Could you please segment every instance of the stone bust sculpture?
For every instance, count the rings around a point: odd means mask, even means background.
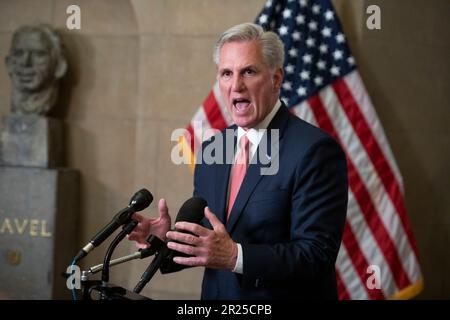
[[[11,107],[12,112],[16,114],[27,114],[46,115],[54,105],[58,95],[59,81],[65,74],[67,70],[67,63],[63,50],[59,36],[50,26],[41,24],[32,26],[23,26],[16,30],[13,35],[10,51],[5,59],[6,67],[11,78],[13,87]]]

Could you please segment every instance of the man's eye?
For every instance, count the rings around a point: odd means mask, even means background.
[[[33,51],[33,54],[37,57],[42,58],[40,57],[45,57],[47,54],[47,52],[43,50],[37,50]]]
[[[16,49],[13,51],[13,55],[16,56],[20,56],[24,54],[24,51],[21,49]]]
[[[246,69],[245,71],[244,69],[244,74],[247,75],[251,75],[255,74],[255,71],[251,69]]]
[[[227,77],[231,76],[231,72],[229,71],[223,71],[222,73],[222,77]]]

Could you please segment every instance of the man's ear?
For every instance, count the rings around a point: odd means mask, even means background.
[[[67,62],[65,58],[61,57],[60,56],[57,60],[57,64],[55,70],[55,74],[54,74],[56,79],[61,79],[65,74],[67,70]]]
[[[11,58],[11,56],[9,55],[7,55],[4,60],[6,66],[9,71],[10,68],[12,63]]]
[[[283,68],[279,68],[275,70],[273,76],[273,82],[275,91],[276,91],[280,90],[284,75],[284,73]]]

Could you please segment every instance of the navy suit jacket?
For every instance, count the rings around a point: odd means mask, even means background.
[[[222,163],[201,163],[196,165],[194,181],[194,196],[205,198],[210,209],[224,224],[232,239],[243,246],[243,275],[231,271],[206,268],[202,285],[202,299],[337,299],[335,263],[342,237],[346,215],[348,193],[346,160],[345,155],[338,143],[326,133],[291,114],[283,104],[267,128],[268,145],[276,144],[277,148],[269,148],[261,156],[273,159],[278,155],[279,169],[275,175],[261,175],[264,161],[250,164],[232,209],[229,220],[226,221],[226,206],[231,162],[225,148],[230,138],[223,131],[202,145],[202,150],[206,150],[219,140],[223,138],[223,150],[215,149],[217,158],[222,158]],[[274,141],[270,129],[279,129],[279,144]],[[204,218],[204,226],[211,228],[209,222]],[[235,125],[228,128],[237,132]],[[237,142],[233,135],[233,145]]]

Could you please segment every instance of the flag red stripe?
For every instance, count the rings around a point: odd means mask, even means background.
[[[384,299],[384,296],[381,290],[369,290],[367,286],[365,285],[369,276],[370,275],[366,272],[369,264],[362,252],[358,242],[347,220],[345,227],[342,240],[346,248],[355,270],[359,276],[368,295],[370,299]]]
[[[353,192],[356,200],[360,207],[362,213],[374,237],[393,273],[395,282],[399,288],[403,288],[410,284],[410,282],[399,257],[397,250],[376,209],[373,203],[369,193],[346,150],[344,149],[347,158],[349,185]],[[308,100],[319,124],[319,126],[330,134],[343,146],[324,107],[317,95],[312,97]],[[353,252],[349,250],[349,255],[352,256]]]
[[[355,237],[351,228],[347,221],[346,223],[342,241],[346,247],[355,269],[358,274],[360,278],[362,283],[366,283],[367,274],[366,271],[369,264],[363,254],[360,247],[358,242]],[[308,100],[317,122],[321,128],[330,133],[334,130],[331,123],[327,117],[326,112],[317,95],[315,95]],[[372,291],[371,293],[365,285],[365,288],[367,292],[371,299],[376,299]]]
[[[353,191],[356,199],[371,231],[393,273],[396,284],[399,288],[403,288],[409,285],[410,283],[408,276],[402,265],[398,252],[385,226],[381,220],[379,215],[372,201],[369,193],[367,189],[352,162],[347,154],[349,184]]]
[[[389,164],[383,154],[383,153],[359,108],[359,107],[347,85],[343,79],[339,79],[333,83],[333,87],[339,100],[341,105],[360,140],[373,164],[385,188],[387,194],[389,195],[398,214],[413,251],[417,258],[417,248],[407,216],[401,189]]]
[[[195,150],[194,145],[195,145],[194,140],[195,142],[195,136],[194,131],[192,127],[192,125],[190,125],[185,129],[189,132],[190,136],[189,146],[190,146],[192,152],[195,154]]]
[[[210,124],[211,128],[216,128],[214,129],[222,130],[228,127],[228,126],[223,116],[219,105],[215,98],[213,90],[211,90],[209,94],[205,100],[203,104],[204,110],[204,112]]]

